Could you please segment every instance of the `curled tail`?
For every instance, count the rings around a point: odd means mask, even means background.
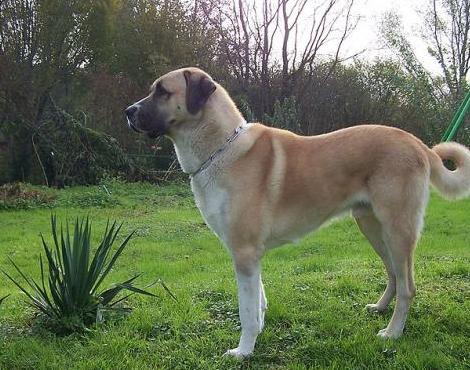
[[[433,147],[430,151],[429,156],[431,167],[431,182],[438,191],[445,197],[451,199],[461,198],[470,195],[470,150],[464,146],[454,142],[441,143]],[[442,160],[451,160],[455,165],[456,169],[452,171],[446,168],[443,163]]]

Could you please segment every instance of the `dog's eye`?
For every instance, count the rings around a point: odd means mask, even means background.
[[[163,87],[160,83],[158,83],[155,90],[155,96],[158,97],[164,97],[168,99],[171,95],[171,92],[170,92]]]

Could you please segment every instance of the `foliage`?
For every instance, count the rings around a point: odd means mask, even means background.
[[[245,96],[241,95],[242,96],[235,97],[235,100],[237,107],[240,111],[247,122],[255,122],[256,118],[254,113],[251,108],[247,99]]]
[[[43,207],[52,207],[55,203],[56,199],[56,195],[52,190],[39,187],[34,187],[28,184],[18,182],[16,183],[8,183],[0,186],[0,210],[4,209],[25,209]]]
[[[280,128],[298,132],[300,131],[300,126],[301,122],[298,113],[296,100],[295,96],[291,96],[286,98],[281,102],[278,100],[275,102],[272,115],[265,114],[263,120],[263,121]]]
[[[13,121],[29,121],[34,127],[44,107],[45,99],[50,92],[61,82],[68,84],[70,76],[79,68],[86,64],[89,57],[89,47],[91,40],[88,24],[94,6],[93,1],[69,1],[51,0],[47,1],[29,0],[7,0],[0,2],[0,94],[4,99],[0,99],[0,121],[4,122]]]
[[[442,76],[433,76],[424,67],[415,54],[412,46],[404,31],[402,19],[396,14],[392,12],[385,15],[380,30],[386,45],[393,51],[396,58],[406,73],[399,73],[404,76],[402,85],[407,91],[405,101],[409,108],[416,112],[416,120],[423,129],[425,135],[421,137],[425,142],[434,144],[439,141],[446,128],[468,89],[467,76],[470,69],[470,61],[468,57],[470,28],[470,8],[467,0],[431,0],[421,12],[423,21],[421,25],[421,38],[425,45],[430,56],[434,58],[442,70]],[[462,142],[468,145],[469,141],[462,135]]]
[[[450,122],[452,111],[452,106],[439,92],[442,87],[441,81],[431,80],[429,76],[423,72],[417,77],[403,70],[400,63],[384,60],[377,60],[373,63],[358,63],[357,68],[362,82],[371,98],[370,105],[370,117],[380,122],[389,122],[416,135],[429,144],[438,143],[448,121]]]
[[[147,94],[150,84],[161,74],[186,65],[197,65],[206,70],[229,91],[248,121],[261,121],[304,134],[318,134],[361,123],[380,123],[400,127],[417,135],[428,144],[438,142],[467,88],[468,58],[469,9],[466,0],[436,0],[438,15],[432,7],[422,12],[423,28],[430,51],[443,68],[443,77],[432,76],[420,63],[403,31],[400,18],[388,14],[382,25],[382,36],[395,58],[365,63],[343,63],[345,42],[359,19],[353,15],[354,1],[336,0],[323,3],[312,0],[293,1],[280,0],[277,7],[271,1],[159,0],[42,1],[36,0],[6,0],[0,2],[0,152],[1,182],[24,181],[59,187],[78,184],[98,184],[106,172],[132,180],[168,181],[178,177],[165,172],[174,161],[173,147],[167,139],[155,141],[129,131],[123,113],[124,108]],[[334,50],[330,57],[320,56],[325,45]],[[458,140],[468,144],[464,126]],[[301,32],[303,22],[314,23]]]
[[[464,144],[468,146],[466,147],[470,147],[470,127],[468,117],[467,119],[467,126],[461,127],[459,132],[458,132],[456,137],[453,139],[456,141]]]
[[[441,68],[443,79],[449,91],[454,102],[460,100],[468,89],[467,76],[470,69],[470,59],[468,55],[470,47],[470,5],[468,0],[430,0],[422,13],[423,18],[422,33],[421,38],[426,44],[429,55],[434,58]]]
[[[112,247],[123,225],[117,226],[115,222],[107,225],[101,242],[93,255],[91,244],[91,225],[88,219],[75,221],[74,232],[72,237],[68,223],[65,230],[61,229],[58,235],[56,218],[52,215],[51,222],[54,246],[50,248],[41,235],[42,242],[48,265],[48,276],[45,275],[42,257],[39,258],[41,277],[40,283],[26,276],[14,261],[10,259],[11,263],[24,281],[23,285],[9,274],[3,271],[6,276],[27,296],[30,305],[39,313],[45,315],[54,329],[61,333],[67,333],[84,330],[92,324],[103,320],[103,315],[108,311],[119,310],[117,304],[126,299],[130,295],[117,299],[118,294],[126,290],[135,293],[154,296],[154,294],[136,287],[133,282],[140,276],[137,275],[106,290],[101,290],[101,285],[114,266],[133,234],[128,235],[113,253]]]
[[[86,127],[72,116],[57,108],[53,107],[44,115],[44,119],[38,129],[35,140],[41,148],[39,155],[46,175],[50,184],[59,186],[83,184],[97,184],[105,172],[113,174],[131,174],[133,170],[131,163],[122,150],[116,140],[111,136]]]
[[[123,167],[124,162],[119,152],[113,151],[118,145],[109,136],[101,135],[103,131],[119,140],[119,149],[123,145],[129,152],[152,155],[150,142],[131,134],[126,126],[122,111],[127,105],[146,94],[151,81],[158,75],[182,63],[195,64],[211,57],[207,53],[211,40],[202,23],[190,15],[184,0],[148,0],[120,1],[113,0],[66,2],[55,0],[46,1],[7,0],[0,3],[0,132],[7,137],[10,172],[6,181],[32,181],[43,184],[50,173],[44,175],[32,144],[34,139],[45,168],[51,160],[51,147],[65,145],[66,150],[61,153],[57,147],[53,154],[74,159],[73,163],[67,163],[63,157],[55,169],[59,172],[49,185],[82,184],[97,183],[102,175],[104,165],[110,171],[122,170],[132,177],[135,173]],[[84,117],[83,124],[88,129],[61,127],[60,121],[70,121],[69,117],[51,117],[48,107],[52,101],[75,117]],[[73,144],[84,137],[96,150],[94,154],[89,152],[90,147],[72,146],[73,154],[68,153],[70,141],[61,141],[72,133]],[[99,154],[103,149],[108,160],[100,161]]]

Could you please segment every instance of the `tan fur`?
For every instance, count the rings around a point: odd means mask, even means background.
[[[431,150],[413,135],[399,129],[378,125],[357,126],[318,136],[307,137],[255,123],[250,129],[239,137],[222,156],[207,169],[192,179],[191,185],[199,208],[207,223],[220,238],[232,254],[239,281],[242,328],[242,336],[239,347],[228,352],[238,357],[251,353],[258,330],[252,323],[264,319],[264,307],[260,317],[251,316],[249,304],[266,305],[259,270],[259,261],[267,249],[296,240],[335,216],[351,209],[360,228],[385,264],[389,280],[386,291],[376,304],[367,305],[369,309],[383,312],[396,294],[397,302],[390,324],[378,334],[384,338],[401,336],[409,306],[416,290],[413,275],[413,254],[422,226],[430,182],[447,197],[465,196],[470,190],[470,153],[467,148],[454,143],[440,144]],[[220,84],[209,98],[203,110],[194,116],[180,108],[184,105],[185,87],[182,69],[169,73],[158,80],[175,93],[163,107],[178,119],[167,134],[174,142],[183,170],[193,173],[244,119]],[[441,162],[445,157],[454,160],[458,169],[453,172],[446,169]],[[211,78],[202,71],[192,68],[190,72]]]
[[[444,196],[450,199],[462,198],[470,194],[470,153],[465,147],[457,143],[451,142],[446,143],[441,143],[432,148],[432,152],[429,155],[432,170],[431,175],[431,182]],[[453,161],[456,167],[455,171],[449,171],[441,161],[445,159]]]

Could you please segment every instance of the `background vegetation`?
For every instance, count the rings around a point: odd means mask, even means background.
[[[360,123],[379,122],[408,129],[429,144],[438,142],[466,90],[470,56],[470,0],[430,0],[422,13],[421,33],[430,53],[441,66],[441,76],[430,75],[418,61],[396,15],[386,14],[379,32],[393,57],[370,60],[344,53],[344,45],[360,21],[353,0],[0,0],[0,265],[7,270],[10,257],[26,275],[41,279],[36,263],[42,250],[37,234],[47,231],[51,210],[62,219],[89,216],[94,222],[93,245],[97,244],[108,219],[126,220],[120,240],[136,228],[135,236],[104,282],[110,285],[142,272],[144,281],[160,276],[179,299],[176,303],[163,289],[150,289],[158,298],[130,297],[133,315],[93,326],[88,332],[59,337],[40,324],[11,281],[0,281],[0,369],[41,369],[166,368],[171,369],[272,368],[422,368],[457,369],[469,367],[469,266],[468,199],[452,205],[432,195],[423,236],[416,258],[418,292],[403,339],[389,343],[375,338],[376,332],[387,324],[391,311],[382,316],[369,316],[362,307],[380,296],[386,282],[382,264],[350,220],[340,221],[293,247],[270,252],[264,262],[264,277],[269,303],[266,329],[259,338],[255,356],[242,364],[220,355],[237,343],[239,333],[235,286],[231,261],[213,234],[205,226],[193,202],[189,187],[177,181],[161,186],[152,185],[180,177],[169,140],[151,140],[128,131],[122,109],[147,93],[149,85],[158,75],[185,65],[199,65],[228,89],[246,118],[305,134],[318,134]],[[469,125],[460,130],[457,140],[470,146]],[[150,180],[131,184],[117,179],[127,180]]]
[[[401,127],[413,132],[429,144],[438,142],[467,87],[466,80],[469,67],[469,20],[470,6],[468,0],[429,0],[428,7],[422,10],[422,35],[442,69],[442,77],[430,75],[419,63],[401,28],[400,18],[392,14],[386,15],[380,31],[385,45],[393,52],[394,58],[363,62],[358,55],[346,55],[342,49],[359,21],[353,0],[216,0],[72,0],[2,0],[0,4],[0,182],[24,181],[54,186],[98,183],[103,176],[120,174],[128,179],[167,179],[176,174],[165,170],[175,168],[172,148],[167,140],[154,141],[132,134],[125,125],[122,111],[129,104],[145,94],[151,81],[168,70],[186,65],[197,65],[205,69],[226,87],[248,119],[290,129],[303,134],[318,134],[359,123],[378,122]],[[470,144],[469,128],[460,130],[458,141]]]

